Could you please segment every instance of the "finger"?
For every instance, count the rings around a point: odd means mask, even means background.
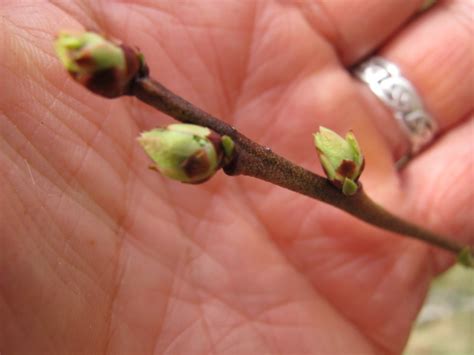
[[[434,118],[438,125],[441,133],[461,121],[473,109],[472,84],[474,77],[472,62],[472,36],[473,28],[470,17],[473,10],[473,4],[460,1],[443,2],[408,26],[384,46],[380,52],[383,57],[396,64],[400,69],[403,75],[414,85],[423,101],[426,109]],[[399,158],[409,150],[409,142],[402,128],[396,121],[393,115],[374,95],[369,89],[364,89],[363,94],[368,102],[368,106],[372,109],[372,116],[375,124],[380,130],[390,146],[395,158]]]
[[[295,2],[300,6],[309,22],[318,32],[323,34],[334,46],[342,62],[349,65],[363,57],[375,49],[421,9],[424,0],[408,1],[392,0],[382,1],[376,0],[354,1],[339,0],[331,1],[314,0],[310,2]]]
[[[454,238],[464,245],[474,245],[472,209],[474,198],[474,191],[472,184],[474,161],[472,138],[474,134],[474,115],[470,115],[469,120],[446,133],[429,151],[416,159],[403,170],[404,184],[404,203],[407,207],[408,212],[415,220],[422,221],[427,228],[439,231]],[[439,271],[447,267],[453,260],[452,255],[436,250],[435,257],[435,270]]]

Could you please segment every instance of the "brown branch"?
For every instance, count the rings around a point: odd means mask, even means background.
[[[156,81],[145,76],[136,80],[131,88],[130,93],[146,103],[184,123],[190,123],[207,127],[222,135],[229,135],[235,141],[235,155],[233,159],[223,170],[229,175],[245,175],[257,178],[327,203],[339,208],[364,221],[380,228],[423,241],[456,254],[460,254],[464,247],[444,236],[434,233],[402,219],[390,213],[371,200],[365,193],[361,187],[354,196],[346,196],[330,184],[327,179],[296,165],[284,158],[274,153],[268,148],[259,145],[240,133],[233,127],[205,112],[172,92]]]

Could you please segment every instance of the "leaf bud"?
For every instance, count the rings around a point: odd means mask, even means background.
[[[216,133],[205,127],[191,124],[171,124],[164,128],[156,128],[142,133],[138,139],[139,142],[154,164],[152,168],[156,169],[162,174],[172,179],[187,183],[200,183],[205,181],[212,177],[222,164],[230,160],[233,150],[233,142],[230,137],[226,136],[222,137]]]
[[[474,268],[474,260],[472,252],[472,249],[466,245],[459,253],[457,258],[459,263],[465,267]]]
[[[345,139],[333,131],[324,127],[320,127],[320,131],[314,134],[314,142],[323,168],[330,182],[341,190],[346,195],[352,195],[356,193],[359,186],[357,181],[361,174],[364,167],[364,159],[356,138],[352,132],[347,133]]]
[[[58,57],[71,76],[78,82],[86,87],[93,92],[105,97],[112,98],[127,94],[132,80],[138,75],[146,73],[147,69],[142,54],[135,50],[116,41],[108,39],[96,33],[92,32],[73,33],[64,31],[59,33],[55,41],[54,46]]]

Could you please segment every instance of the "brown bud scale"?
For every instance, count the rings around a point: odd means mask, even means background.
[[[222,145],[221,136],[215,132],[211,130],[211,132],[207,138],[213,145],[215,149],[217,160],[219,163],[218,168],[222,167],[224,151]]]
[[[200,150],[188,158],[182,163],[182,167],[187,176],[191,179],[198,176],[205,174],[210,168],[210,162],[205,151],[204,150]]]
[[[337,169],[336,172],[342,176],[351,178],[355,172],[356,168],[356,164],[352,161],[348,160],[343,160],[341,164]]]

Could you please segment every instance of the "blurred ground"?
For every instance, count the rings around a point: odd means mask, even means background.
[[[455,266],[433,281],[430,292],[423,308],[417,319],[416,325],[412,333],[404,355],[474,355],[474,271],[460,266]]]

